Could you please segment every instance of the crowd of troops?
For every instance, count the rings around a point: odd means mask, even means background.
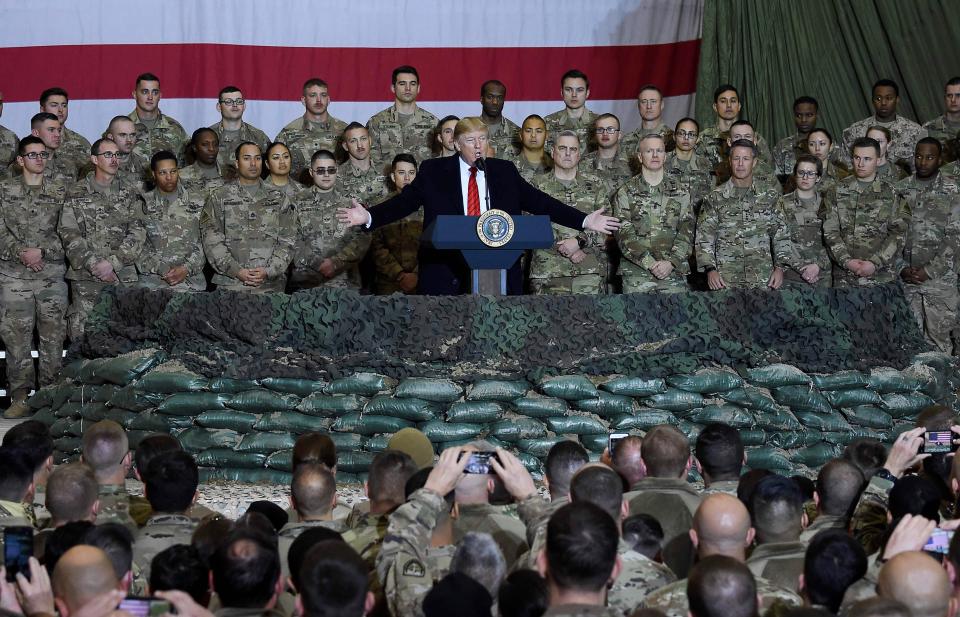
[[[27,413],[23,400],[33,387],[51,382],[59,371],[63,340],[82,335],[85,319],[103,287],[120,284],[187,292],[216,288],[253,292],[278,292],[325,286],[347,287],[379,294],[416,292],[422,216],[414,215],[371,233],[339,223],[335,212],[355,199],[369,207],[413,182],[420,160],[454,155],[455,115],[439,119],[418,105],[419,77],[415,67],[401,65],[392,72],[393,104],[363,123],[343,121],[329,114],[330,88],[322,79],[309,79],[302,86],[303,115],[288,123],[273,140],[243,119],[246,104],[241,87],[226,86],[218,93],[219,122],[188,135],[180,123],[160,111],[160,78],[148,72],[136,77],[133,112],[112,118],[94,144],[67,127],[69,96],[61,87],[44,90],[29,135],[21,139],[0,125],[0,333],[6,348],[13,417]],[[898,114],[899,88],[892,80],[877,80],[872,89],[873,114],[847,128],[837,140],[817,124],[818,102],[804,95],[793,103],[796,132],[771,146],[741,114],[740,92],[729,83],[716,88],[710,127],[684,117],[671,128],[663,122],[664,96],[654,84],[641,87],[637,99],[642,125],[624,136],[617,115],[589,110],[590,82],[584,73],[571,69],[560,78],[564,109],[547,116],[528,115],[519,126],[502,115],[507,87],[495,79],[481,84],[479,116],[489,132],[489,155],[513,161],[526,181],[585,214],[605,205],[623,224],[613,238],[554,226],[556,246],[528,254],[524,264],[530,293],[678,292],[693,289],[859,286],[900,281],[930,343],[952,353],[958,297],[956,253],[960,242],[960,169],[957,162],[960,125],[960,77],[946,82],[944,114],[922,126]],[[36,376],[30,352],[35,328],[38,334],[39,372]]]

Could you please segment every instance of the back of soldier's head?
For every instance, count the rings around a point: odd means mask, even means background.
[[[852,442],[846,446],[843,452],[842,457],[857,466],[860,470],[864,478],[870,478],[884,465],[886,458],[886,449],[882,442],[873,438],[860,438]]]
[[[33,480],[34,470],[24,454],[17,449],[2,446],[0,450],[0,500],[16,502],[21,502],[26,495]]]
[[[912,617],[909,607],[901,602],[892,598],[872,597],[857,602],[851,605],[846,613],[847,617]]]
[[[103,523],[88,530],[83,539],[83,544],[94,546],[103,550],[110,560],[117,578],[121,579],[131,572],[133,559],[133,536],[129,529],[119,523]]]
[[[734,558],[720,555],[713,555],[700,560],[691,570],[688,578],[687,593],[690,615],[694,617],[756,617],[758,613],[757,593],[755,580],[748,567]]]
[[[151,435],[141,440],[137,445],[134,455],[134,461],[136,469],[142,476],[151,461],[158,455],[164,452],[182,450],[180,443],[176,438],[169,434],[159,433],[160,434]]]
[[[317,517],[327,515],[333,508],[336,491],[336,483],[333,474],[325,464],[319,463],[302,463],[294,472],[291,487],[291,492],[295,508],[300,515],[306,517]]]
[[[196,548],[190,545],[178,544],[166,548],[155,556],[151,563],[149,583],[149,588],[151,595],[157,591],[178,590],[185,592],[200,605],[206,606],[209,598],[209,571],[200,556]]]
[[[653,560],[661,552],[665,533],[662,526],[656,518],[649,514],[642,513],[627,517],[622,523],[622,537],[625,544],[633,550]]]
[[[55,529],[48,535],[44,544],[44,551],[43,560],[48,573],[52,574],[60,557],[73,547],[83,544],[87,532],[95,527],[91,521],[73,521],[65,524]]]
[[[865,482],[864,476],[856,465],[843,459],[835,459],[828,462],[819,472],[816,482],[816,489],[819,500],[819,508],[824,514],[847,517],[852,514],[852,510],[857,502]]]
[[[54,594],[58,601],[72,613],[76,611],[95,597],[117,588],[119,582],[110,559],[101,549],[91,546],[82,545],[71,548],[61,556],[54,569],[51,583]]]
[[[449,571],[463,573],[484,586],[492,597],[496,597],[507,570],[507,564],[497,543],[490,534],[478,532],[467,532],[457,544],[457,549],[451,561]]]
[[[585,448],[576,441],[568,440],[562,440],[553,445],[548,452],[545,465],[545,475],[549,485],[549,489],[552,499],[563,497],[569,493],[571,479],[576,472],[590,460]]]
[[[752,496],[750,510],[759,543],[790,541],[796,540],[802,530],[803,497],[797,484],[791,479],[776,475],[771,475],[764,478],[757,484]]]
[[[210,563],[213,577],[213,589],[217,594],[223,606],[227,608],[264,608],[273,596],[280,573],[280,561],[277,548],[267,537],[247,529],[239,529],[234,531],[214,553]]]
[[[629,435],[616,442],[610,454],[614,469],[621,475],[628,489],[644,477],[643,459],[641,455],[643,438],[636,435]]]
[[[59,523],[89,519],[94,505],[98,497],[98,485],[92,469],[84,463],[77,462],[61,465],[54,469],[47,481],[45,496],[45,506],[49,511],[54,522]]]
[[[641,454],[648,476],[660,478],[679,478],[684,475],[690,456],[690,450],[687,437],[676,428],[670,425],[659,425],[647,432],[643,439]]]
[[[894,485],[889,494],[888,509],[893,520],[897,521],[907,514],[920,515],[927,519],[939,522],[940,494],[935,485],[923,476],[908,475],[899,479]]]
[[[43,423],[36,420],[27,420],[13,426],[3,435],[2,447],[9,447],[19,452],[28,465],[33,468],[34,474],[41,469],[52,454],[54,449],[54,443],[48,427]]]
[[[700,462],[703,472],[713,481],[739,478],[744,458],[744,447],[738,431],[728,425],[721,423],[711,423],[704,427],[699,434],[696,441],[695,450],[696,458]]]
[[[193,503],[199,483],[199,474],[197,466],[192,456],[182,451],[168,451],[160,454],[153,459],[146,469],[146,474],[142,473],[145,495],[155,513],[180,513],[186,511]]]
[[[835,613],[838,611],[848,587],[863,577],[867,570],[867,556],[860,544],[841,529],[829,529],[817,533],[807,546],[804,562],[804,582],[806,595],[812,604],[826,607]]]
[[[307,528],[297,536],[291,544],[287,556],[287,563],[291,581],[295,589],[300,589],[301,583],[299,578],[306,558],[312,548],[322,542],[333,541],[344,542],[343,536],[329,527],[316,526]]]
[[[302,617],[362,617],[365,613],[368,582],[368,572],[366,564],[357,552],[346,543],[334,540],[319,542],[307,554],[300,572],[299,600],[302,604]]]
[[[129,444],[127,436],[122,426],[112,420],[102,420],[85,429],[82,439],[82,453],[83,461],[91,466],[100,481],[103,481],[103,477],[113,473],[122,463],[129,450]]]
[[[387,450],[377,454],[372,461],[368,474],[368,495],[371,501],[380,502],[404,503],[405,499],[404,488],[407,481],[419,468],[409,455],[402,452]]]
[[[501,586],[498,596],[498,609],[501,617],[540,617],[546,610],[549,604],[549,591],[546,581],[538,572],[528,569],[517,569],[508,575]]]
[[[920,551],[905,551],[897,554],[883,565],[877,579],[877,595],[898,600],[909,606],[913,617],[942,617],[946,615],[951,602],[952,590],[946,571],[939,562],[928,554]]]
[[[620,521],[623,498],[623,484],[619,476],[611,469],[604,465],[596,464],[583,467],[574,475],[570,485],[570,502],[589,502],[601,508],[615,521]]]
[[[235,522],[218,514],[216,515],[209,515],[198,523],[191,537],[191,544],[197,551],[202,561],[209,567],[213,554],[232,532],[235,526]]]
[[[310,462],[324,464],[332,471],[336,468],[337,462],[336,446],[329,436],[321,433],[314,432],[301,435],[295,442],[292,454],[292,463],[294,471],[301,464]]]
[[[547,526],[545,554],[547,565],[547,577],[560,589],[574,591],[595,592],[604,588],[610,579],[616,561],[619,533],[613,519],[602,509],[592,503],[578,502],[563,506],[552,515]]]

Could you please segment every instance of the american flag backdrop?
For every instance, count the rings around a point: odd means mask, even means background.
[[[21,136],[28,134],[30,117],[39,110],[38,97],[43,88],[60,85],[71,94],[68,126],[92,140],[99,136],[112,116],[129,113],[134,107],[132,96],[136,74],[149,71],[161,77],[162,111],[180,121],[189,132],[220,120],[215,106],[218,89],[227,84],[239,86],[248,102],[245,119],[273,137],[287,122],[303,114],[300,86],[308,78],[318,76],[330,83],[331,113],[344,120],[365,122],[373,114],[391,104],[390,75],[393,67],[408,63],[418,68],[421,80],[420,105],[435,114],[479,115],[479,87],[484,80],[496,77],[508,86],[504,114],[519,124],[528,113],[546,114],[561,109],[560,76],[569,68],[579,68],[591,78],[590,109],[620,115],[625,132],[638,126],[637,89],[646,82],[657,84],[665,94],[667,124],[692,113],[700,44],[703,0],[407,0],[161,0],[144,2],[97,0],[69,2],[0,0],[0,88],[6,101],[0,122]]]

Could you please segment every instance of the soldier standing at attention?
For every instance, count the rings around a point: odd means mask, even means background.
[[[145,230],[142,223],[143,199],[137,188],[118,179],[117,175],[121,156],[119,148],[112,140],[99,139],[91,147],[91,159],[94,169],[85,179],[78,182],[68,189],[59,226],[59,231],[70,266],[66,276],[71,283],[71,303],[68,313],[68,330],[71,340],[78,340],[83,333],[86,316],[95,304],[101,291],[108,285],[127,285],[137,282],[135,262],[139,256],[145,240]]]
[[[552,160],[546,155],[545,144],[547,136],[545,121],[539,116],[534,114],[529,116],[523,121],[521,131],[521,150],[515,155],[507,159],[515,164],[521,176],[530,183],[535,176],[548,172],[551,168]]]
[[[370,118],[366,126],[369,132],[374,158],[380,162],[391,161],[396,154],[404,152],[414,155],[417,160],[424,160],[431,157],[431,137],[438,118],[417,105],[417,99],[421,86],[418,71],[412,66],[405,65],[393,69],[391,90],[396,97],[393,104]]]
[[[453,115],[448,115],[441,119],[436,126],[433,150],[433,158],[442,158],[457,155],[457,151],[454,145],[454,130],[460,118]]]
[[[692,118],[687,117],[678,121],[673,134],[676,144],[675,150],[667,155],[664,167],[667,174],[677,178],[687,189],[691,195],[691,201],[695,215],[699,210],[700,202],[703,196],[710,191],[714,184],[714,179],[710,162],[703,156],[696,152],[696,147],[699,131],[699,124]]]
[[[25,403],[29,391],[37,386],[31,352],[34,328],[38,331],[39,387],[53,383],[60,371],[66,327],[64,318],[68,303],[68,290],[64,277],[66,270],[64,251],[57,229],[65,195],[65,186],[43,178],[43,170],[47,160],[47,151],[41,139],[30,135],[19,142],[17,162],[24,171],[21,176],[8,179],[0,183],[0,307],[0,330],[7,354],[6,367],[11,403],[4,418],[21,418],[33,412]]]
[[[218,288],[256,293],[278,293],[284,290],[286,282],[286,271],[291,261],[296,235],[296,216],[288,198],[282,192],[268,188],[261,179],[262,156],[258,145],[251,142],[239,144],[236,152],[238,179],[214,190],[206,200],[200,219],[201,236],[207,259],[215,271],[212,281]]]
[[[206,195],[225,184],[227,177],[236,177],[236,165],[222,166],[218,164],[219,139],[215,131],[205,127],[194,131],[188,147],[189,155],[195,160],[192,164],[178,171],[179,181],[186,185],[198,187]]]
[[[829,188],[851,174],[849,168],[841,162],[842,156],[839,151],[839,147],[833,143],[832,136],[826,128],[815,128],[810,132],[807,142],[808,152],[820,161],[822,166],[821,180],[818,185],[818,192],[823,193]],[[794,189],[791,186],[792,180],[788,179],[784,190],[790,192]]]
[[[685,186],[676,175],[666,173],[664,167],[666,156],[664,138],[653,132],[638,143],[641,172],[629,180],[613,194],[613,214],[624,222],[616,235],[621,254],[620,271],[624,293],[678,292],[687,290],[686,276],[689,271],[688,259],[692,251],[696,221],[689,187]]]
[[[373,288],[375,293],[383,295],[399,292],[410,294],[416,293],[418,278],[418,253],[423,227],[423,215],[422,210],[381,228],[374,230],[371,241],[371,251],[375,272]],[[400,154],[394,158],[390,178],[397,192],[402,191],[404,187],[410,184],[417,175],[417,162],[410,154]]]
[[[31,134],[42,140],[49,155],[43,172],[46,179],[68,186],[77,180],[80,168],[77,160],[67,157],[58,156],[62,143],[62,128],[56,116],[47,112],[40,112],[31,117]],[[17,175],[15,171],[10,175]]]
[[[793,176],[796,190],[780,197],[777,203],[777,208],[786,225],[793,246],[797,253],[799,270],[792,267],[785,270],[784,283],[800,285],[806,284],[829,287],[831,283],[830,260],[823,242],[822,225],[820,214],[822,199],[817,186],[821,179],[823,166],[820,160],[809,154],[800,154],[795,162]]]
[[[482,122],[488,126],[488,144],[494,148],[496,157],[505,159],[516,153],[519,142],[519,128],[514,122],[503,116],[502,111],[505,103],[506,89],[505,85],[497,80],[488,80],[481,86],[481,97],[480,101],[482,110],[480,117]]]
[[[927,130],[929,136],[939,140],[943,149],[941,157],[941,164],[956,161],[960,155],[956,149],[957,143],[957,137],[960,133],[960,76],[954,76],[946,82],[944,93],[944,114],[924,124],[923,128]]]
[[[137,77],[133,94],[136,104],[135,108],[128,116],[135,123],[137,131],[137,144],[135,150],[144,160],[150,160],[153,154],[160,150],[168,150],[176,154],[179,162],[183,164],[184,148],[187,142],[187,135],[181,124],[171,117],[160,113],[159,104],[162,97],[159,78],[151,73],[143,73]]]
[[[599,116],[596,121],[594,131],[598,149],[581,157],[581,166],[587,171],[604,179],[613,188],[617,187],[634,175],[631,158],[632,154],[622,144],[619,118],[615,114],[606,113]]]
[[[715,89],[713,108],[716,114],[716,124],[701,129],[697,153],[706,157],[714,168],[726,160],[727,142],[729,132],[735,122],[740,119],[740,113],[742,108],[740,94],[734,86],[729,84],[724,84]],[[772,165],[773,159],[768,146],[762,136],[755,134],[753,140],[757,148],[759,158]]]
[[[149,163],[135,152],[137,136],[136,128],[133,122],[126,116],[120,115],[112,119],[105,133],[106,138],[115,142],[121,153],[121,158],[117,175],[119,179],[138,188],[142,188],[147,178]]]
[[[13,163],[17,155],[17,150],[18,138],[16,134],[5,126],[0,125],[0,178],[5,175],[9,166]],[[0,90],[0,117],[2,117],[3,107],[3,94]]]
[[[258,144],[264,152],[270,142],[266,134],[258,128],[244,121],[243,117],[246,107],[246,101],[240,89],[236,86],[228,85],[220,90],[216,107],[221,116],[221,120],[209,127],[216,132],[219,140],[218,162],[223,166],[235,163],[235,151],[237,144],[244,142],[252,142]]]
[[[864,135],[877,141],[881,148],[877,166],[877,175],[895,184],[909,174],[899,165],[891,163],[888,158],[888,154],[890,151],[892,135],[888,129],[878,126],[871,126]]]
[[[338,172],[338,182],[343,190],[349,195],[365,203],[376,201],[387,194],[386,177],[381,171],[379,162],[371,160],[372,150],[368,129],[357,122],[352,122],[344,131],[341,146],[347,154],[347,160],[340,164]],[[316,181],[312,178],[311,185]]]
[[[794,173],[794,166],[798,156],[807,153],[807,142],[810,132],[816,127],[818,112],[818,103],[815,98],[808,96],[800,96],[793,103],[793,117],[796,130],[795,134],[784,138],[777,143],[773,151],[773,161],[775,174],[782,184],[786,182],[787,177]]]
[[[874,139],[863,137],[853,142],[852,153],[854,175],[829,188],[824,196],[822,219],[824,238],[833,263],[833,286],[866,286],[895,280],[894,266],[910,222],[910,209],[897,193],[893,184],[877,176],[877,161],[880,155],[880,146]]]
[[[61,157],[71,159],[78,169],[85,166],[89,156],[90,148],[90,142],[80,134],[69,129],[66,125],[69,114],[69,95],[65,89],[58,87],[45,89],[41,94],[39,99],[40,111],[54,114],[60,122],[62,129],[62,142],[58,153]]]
[[[264,185],[269,188],[277,189],[292,200],[303,187],[291,178],[291,153],[286,145],[278,142],[270,143],[266,151]]]
[[[668,153],[673,151],[675,147],[674,131],[664,123],[663,116],[664,105],[662,92],[658,87],[652,84],[646,84],[640,88],[637,99],[637,104],[641,119],[641,126],[631,133],[621,139],[621,147],[631,156],[638,154],[639,141],[645,136],[651,133],[655,133],[662,136]]]
[[[880,79],[872,86],[871,97],[874,110],[874,114],[851,125],[842,132],[843,149],[842,154],[845,162],[850,162],[851,153],[854,142],[863,137],[871,126],[879,126],[887,129],[890,133],[893,147],[888,156],[891,163],[901,165],[912,171],[914,146],[919,139],[927,136],[927,131],[917,123],[897,114],[897,109],[900,101],[898,84],[888,79]]]
[[[287,144],[290,149],[293,159],[291,174],[294,178],[303,181],[312,155],[320,149],[335,150],[343,132],[347,127],[347,123],[329,114],[330,97],[328,84],[324,80],[317,78],[310,78],[303,84],[301,100],[305,110],[303,115],[287,124],[278,134],[274,141]]]
[[[565,108],[549,115],[544,118],[548,137],[546,148],[552,151],[552,141],[548,138],[565,130],[571,130],[575,132],[580,142],[580,152],[585,155],[592,144],[592,134],[597,115],[586,107],[586,102],[589,98],[590,92],[590,86],[588,76],[578,69],[570,69],[561,77],[561,93]]]

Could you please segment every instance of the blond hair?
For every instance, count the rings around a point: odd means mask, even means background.
[[[457,122],[454,131],[454,139],[457,140],[461,135],[472,132],[483,131],[485,134],[488,130],[486,124],[482,121],[480,117],[464,117]]]

